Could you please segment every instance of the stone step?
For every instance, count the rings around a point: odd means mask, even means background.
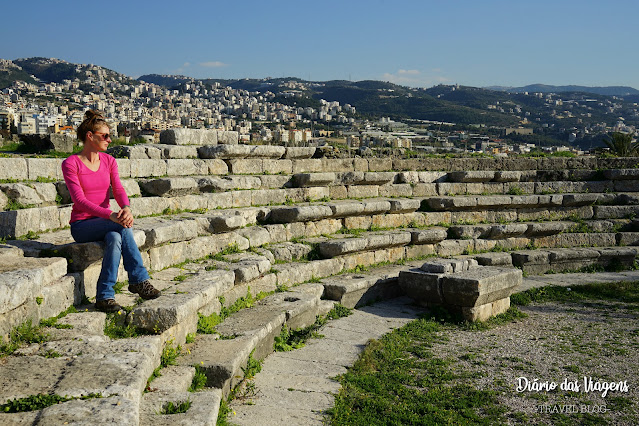
[[[534,274],[543,274],[551,271],[558,272],[581,269],[582,267],[595,264],[607,267],[612,266],[624,268],[629,268],[633,266],[639,249],[632,247],[577,247],[573,248],[563,248],[528,250],[516,251],[511,253],[513,265],[517,266],[527,273]]]
[[[383,232],[370,232],[364,233],[360,236],[354,236],[346,238],[332,239],[318,243],[319,252],[325,258],[331,258],[342,255],[363,251],[367,251],[391,247],[407,245],[412,242],[412,234],[407,231],[385,231]]]
[[[176,391],[166,392],[157,391],[145,393],[141,399],[139,423],[142,426],[171,426],[175,425],[192,426],[212,426],[216,424],[222,395],[218,389],[213,389],[197,392]],[[173,414],[160,414],[169,402],[175,405],[189,401],[189,409],[185,413]]]
[[[96,423],[138,424],[140,399],[148,378],[159,363],[162,350],[162,343],[160,337],[146,336],[133,339],[106,341],[90,339],[74,340],[54,340],[30,347],[32,355],[6,357],[3,363],[0,378],[0,403],[4,403],[11,399],[22,398],[41,393],[72,397],[99,394],[103,397],[84,400],[77,399],[52,406],[39,411],[11,414],[0,413],[0,424],[14,424],[26,421],[37,422],[44,424],[83,424]],[[54,357],[44,355],[55,353]]]

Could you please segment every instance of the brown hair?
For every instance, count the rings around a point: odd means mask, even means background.
[[[77,130],[77,136],[81,141],[85,142],[86,135],[89,131],[94,132],[99,127],[104,126],[109,127],[107,123],[101,113],[95,110],[87,110],[85,113],[85,117],[83,121],[80,125]]]

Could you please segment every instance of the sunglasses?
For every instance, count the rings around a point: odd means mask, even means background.
[[[110,139],[111,137],[110,133],[107,133],[93,132],[96,135],[102,135],[102,139],[105,140]]]

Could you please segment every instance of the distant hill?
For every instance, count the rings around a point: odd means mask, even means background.
[[[61,60],[39,57],[35,57],[33,58],[19,59],[12,61],[17,65],[30,74],[35,76],[42,81],[47,82],[62,82],[62,80],[67,79],[72,80],[77,77],[81,78],[76,71],[76,65]]]
[[[137,80],[166,87],[168,88],[172,88],[180,84],[194,80],[193,78],[185,76],[179,75],[168,75],[150,74],[140,76]]]
[[[3,89],[12,85],[14,81],[23,81],[29,83],[36,83],[36,80],[26,71],[21,68],[11,61],[3,61],[0,65],[0,89]]]
[[[531,92],[550,93],[573,92],[577,92],[590,93],[608,96],[617,96],[622,97],[630,95],[639,95],[639,90],[626,86],[615,86],[597,87],[579,86],[575,85],[559,86],[539,84],[534,84],[521,87],[512,87],[496,86],[488,87],[485,89],[500,91],[505,91],[513,93]]]

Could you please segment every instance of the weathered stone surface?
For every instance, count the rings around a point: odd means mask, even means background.
[[[196,129],[177,128],[166,130],[160,133],[160,144],[177,145],[216,145],[218,142],[218,133],[216,130]]]
[[[33,206],[41,204],[43,200],[33,188],[27,185],[19,183],[7,183],[5,184],[0,184],[0,190],[11,200],[24,206]]]
[[[152,145],[161,151],[161,159],[194,159],[198,157],[198,152],[196,146],[184,146],[178,145],[158,144]]]
[[[506,297],[483,305],[472,307],[461,307],[460,310],[463,318],[467,321],[473,322],[478,321],[485,321],[492,317],[506,312],[510,306],[510,298]]]
[[[484,238],[488,238],[491,232],[492,226],[490,225],[453,225],[448,228],[451,236],[457,238],[461,239]]]
[[[439,243],[435,246],[437,251],[438,256],[444,257],[449,256],[459,255],[463,253],[468,250],[473,250],[474,248],[473,240],[444,240]]]
[[[286,151],[283,158],[290,159],[308,159],[312,157],[315,153],[316,149],[315,147],[286,147]]]
[[[440,280],[445,275],[442,273],[428,273],[418,269],[412,269],[407,271],[401,271],[399,275],[399,285],[404,293],[418,303],[425,306],[436,305],[440,305],[444,303],[443,296],[441,292]]]
[[[130,176],[135,178],[144,177],[152,177],[163,176],[167,174],[167,167],[166,160],[138,159],[134,160],[130,160]]]
[[[322,173],[299,173],[294,175],[294,181],[296,186],[301,187],[318,186],[322,186],[329,185],[334,183],[336,179],[336,174],[332,172],[324,172]]]
[[[485,253],[473,256],[480,266],[512,266],[512,258],[510,253],[498,252],[492,253]]]
[[[209,159],[218,158],[222,159],[251,158],[280,158],[284,155],[286,148],[281,146],[267,145],[227,145],[205,146],[198,148],[199,157]]]
[[[341,255],[366,250],[369,241],[365,238],[344,238],[336,240],[326,241],[319,244],[319,250],[323,257],[330,258]]]
[[[180,176],[201,175],[205,175],[209,173],[210,161],[195,159],[166,159],[166,174],[170,176]]]
[[[523,235],[527,232],[528,228],[528,224],[508,224],[504,225],[492,225],[490,229],[490,239],[504,239]]]
[[[373,198],[379,196],[379,187],[374,185],[352,185],[347,187],[347,198]]]
[[[594,204],[599,201],[600,197],[599,194],[585,193],[580,194],[565,194],[563,197],[563,206],[575,206],[590,205]]]
[[[137,221],[136,228],[144,232],[146,236],[143,248],[152,247],[171,242],[188,240],[197,237],[200,230],[200,226],[196,220],[188,219],[145,218]]]
[[[352,308],[366,304],[375,299],[386,299],[396,297],[401,294],[401,290],[397,282],[402,267],[393,266],[376,270],[374,274],[349,274],[338,277],[321,280],[325,290],[324,297],[329,299],[334,300],[347,307]]]
[[[522,172],[520,171],[496,171],[495,174],[494,180],[498,182],[518,182],[521,180],[522,176]]]
[[[447,274],[469,270],[477,267],[477,263],[473,258],[457,259],[443,259],[433,259],[426,262],[421,265],[420,269],[425,272],[439,274]]]
[[[389,212],[394,213],[402,213],[411,212],[415,211],[419,209],[421,204],[421,200],[415,199],[390,199],[390,207]]]
[[[37,180],[39,177],[61,179],[63,178],[61,169],[62,159],[48,158],[27,158],[26,160],[28,171],[28,175],[27,179],[32,180]],[[16,176],[11,176],[10,179],[20,179]],[[18,176],[23,175],[18,170]]]
[[[0,313],[5,313],[23,304],[26,300],[40,295],[41,288],[60,278],[66,274],[67,262],[65,258],[27,258],[21,257],[17,258],[7,257],[0,261]]]
[[[221,398],[221,391],[217,389],[195,392],[177,392],[173,391],[167,392],[151,392],[143,394],[143,401],[140,407],[140,425],[168,426],[215,426],[218,415]],[[171,402],[175,404],[183,401],[190,401],[190,406],[187,412],[183,413],[164,415],[159,414],[167,403]],[[158,378],[153,383],[154,386]]]
[[[29,177],[26,159],[22,158],[0,158],[0,178],[5,180],[10,179],[25,180],[29,179]]]
[[[325,205],[311,205],[307,206],[277,207],[272,208],[268,220],[274,223],[283,223],[300,222],[312,220],[320,220],[326,218],[331,217],[333,213],[330,207]]]
[[[220,144],[237,145],[239,142],[239,132],[235,131],[226,131],[218,130],[217,133],[218,143]]]
[[[411,241],[412,244],[433,244],[442,241],[447,238],[447,232],[446,228],[438,227],[432,227],[434,228],[422,229],[412,229],[410,230],[412,238]]]
[[[455,172],[450,172],[448,175],[448,180],[452,182],[487,182],[493,180],[495,176],[495,171],[457,171]]]
[[[261,174],[264,172],[263,163],[263,159],[236,159],[226,160],[229,167],[229,172],[233,174]]]
[[[635,180],[639,179],[639,169],[612,169],[610,170],[604,170],[604,178],[611,180]]]
[[[215,270],[201,272],[189,278],[172,288],[176,293],[164,293],[160,298],[148,301],[142,305],[135,308],[129,316],[130,323],[138,327],[157,332],[166,330],[178,324],[191,316],[234,285],[235,277],[231,271]]]
[[[445,275],[442,279],[442,293],[445,303],[453,306],[476,307],[502,299],[509,297],[513,290],[522,283],[522,271],[514,268],[509,269],[489,267],[482,267],[460,272],[449,275]]]
[[[162,178],[145,181],[140,181],[140,188],[147,193],[154,195],[171,197],[191,193],[198,190],[198,183],[195,179],[188,177],[174,177],[170,178]]]
[[[207,375],[207,386],[221,389],[224,396],[228,395],[230,389],[236,385],[243,376],[241,369],[245,367],[250,355],[260,341],[257,335],[244,336],[229,340],[225,339],[219,340],[213,335],[200,335],[194,344],[185,346],[187,353],[178,359],[178,364],[187,366],[196,365]]]
[[[567,230],[574,226],[574,223],[568,222],[556,221],[558,222],[540,222],[532,223],[528,224],[528,228],[525,234],[530,237],[538,237],[551,235],[558,234]]]
[[[611,219],[633,217],[639,215],[639,205],[629,205],[625,206],[594,206],[594,219]]]

